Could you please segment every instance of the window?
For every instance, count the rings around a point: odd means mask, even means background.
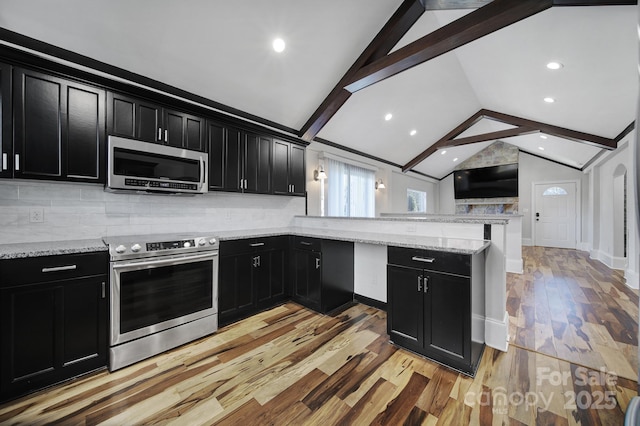
[[[408,212],[415,212],[426,213],[426,191],[420,191],[411,189],[407,189]]]
[[[331,216],[354,217],[374,217],[375,213],[375,171],[353,165],[340,162],[330,158],[325,158],[325,166],[328,177],[326,182],[327,192],[327,214]]]
[[[551,196],[564,195],[568,195],[567,191],[564,189],[560,187],[550,187],[544,191],[543,196]]]

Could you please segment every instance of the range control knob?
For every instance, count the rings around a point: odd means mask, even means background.
[[[123,245],[118,245],[115,249],[116,253],[121,254],[125,252],[126,251],[126,247]]]
[[[186,248],[192,247],[191,246],[190,242],[187,241],[183,243],[183,247]]]
[[[216,244],[216,242],[217,242],[215,238],[211,238],[209,241],[209,244],[212,245]]]
[[[132,245],[131,249],[133,252],[137,252],[141,250],[142,247],[138,244],[133,244],[135,245]]]
[[[199,239],[201,240],[198,240],[198,245],[200,246],[204,246],[206,243],[207,242],[203,239]]]

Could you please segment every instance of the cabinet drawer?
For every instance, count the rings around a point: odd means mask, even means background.
[[[317,251],[317,252],[321,251],[321,244],[322,240],[317,238],[307,237],[296,236],[294,239],[293,247],[297,249],[307,250],[312,251]]]
[[[220,255],[233,255],[245,253],[250,253],[268,250],[279,249],[287,249],[289,242],[288,236],[275,236],[273,237],[269,237],[245,239],[222,241],[220,244]]]
[[[74,254],[0,260],[0,287],[8,287],[25,284],[62,280],[87,276],[107,274],[109,262],[108,252]]]
[[[463,254],[430,250],[393,247],[388,247],[388,263],[391,264],[419,269],[431,270],[435,271],[455,274],[465,276],[470,276],[471,268],[471,256]]]

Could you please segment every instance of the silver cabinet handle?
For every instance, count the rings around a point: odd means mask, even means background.
[[[165,129],[164,134],[164,141],[167,142],[168,142],[168,131],[169,130]]]
[[[42,268],[42,273],[54,272],[65,271],[74,270],[78,267],[75,265],[65,265],[67,266],[52,267],[48,267]]]
[[[263,242],[260,242],[256,243],[251,243],[250,246],[253,247],[258,247],[263,246],[266,244]]]
[[[423,277],[421,276],[422,275],[418,276],[418,285],[417,290],[418,292],[422,292],[422,281]]]
[[[2,170],[7,170],[7,155],[8,154],[4,153],[2,155]]]
[[[435,260],[435,258],[424,258],[416,256],[415,256],[411,258],[413,259],[411,260],[416,261],[428,263],[433,263]]]
[[[316,258],[315,261],[315,265],[316,269],[319,269],[320,265],[320,258]]]
[[[162,129],[160,128],[158,128],[158,141],[162,141]]]
[[[20,169],[20,154],[15,154],[14,159],[14,167],[15,171],[19,171]]]
[[[101,295],[102,299],[105,299],[106,297],[106,284],[107,283],[103,282],[101,284]]]
[[[300,241],[300,243],[301,245],[310,246],[312,245],[312,243],[304,241]]]
[[[426,292],[427,294],[429,286],[428,288],[429,277],[427,275],[423,280],[423,288],[425,294]]]

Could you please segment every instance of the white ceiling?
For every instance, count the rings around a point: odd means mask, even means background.
[[[361,0],[312,2],[307,0],[233,1],[207,0],[92,0],[0,0],[0,26],[183,89],[294,129],[300,129],[337,82],[400,5],[402,0],[376,2]],[[354,94],[317,136],[401,165],[406,163],[472,115],[483,108],[614,139],[635,118],[638,87],[637,9],[633,6],[556,7],[536,15]],[[601,150],[586,145],[551,137],[544,141],[536,134],[504,140],[527,151],[579,168]],[[415,167],[417,171],[439,178],[445,176],[456,166],[449,154],[459,157],[458,164],[491,142],[451,148],[445,156],[437,153]],[[471,11],[426,12],[395,48],[406,44]],[[463,135],[505,129],[500,124],[484,120]],[[271,41],[278,35],[287,41],[287,50],[278,56],[271,48]],[[550,71],[544,67],[551,59],[564,63],[562,70]],[[541,98],[552,95],[558,102],[546,105]],[[384,114],[391,112],[394,119],[385,122]],[[410,137],[412,128],[419,133]]]

